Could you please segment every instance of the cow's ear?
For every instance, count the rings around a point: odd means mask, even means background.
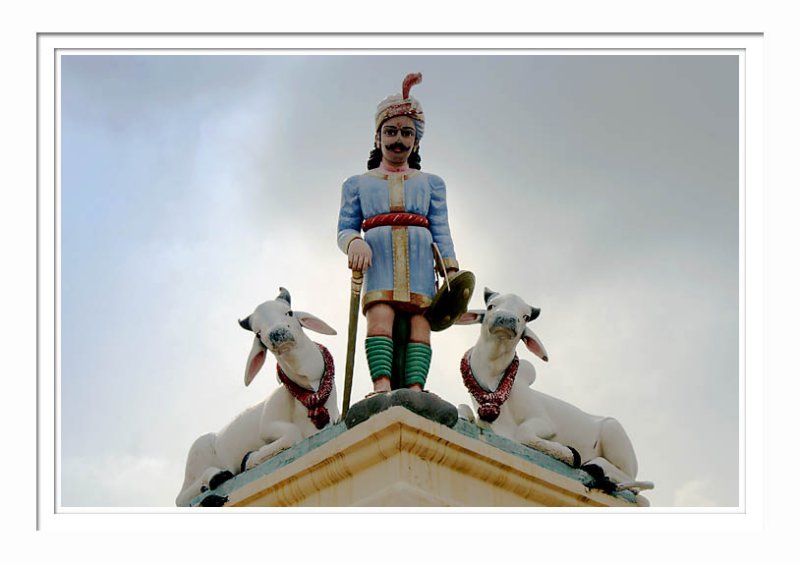
[[[485,287],[484,290],[484,300],[486,305],[488,305],[488,302],[494,297],[498,295],[498,293],[491,290],[487,287]]]
[[[248,357],[245,373],[245,386],[249,386],[249,385],[260,370],[264,364],[266,357],[267,350],[266,348],[257,336],[255,338]]]
[[[544,347],[539,339],[532,330],[526,327],[521,338],[528,350],[547,363],[548,360],[548,356]]]
[[[461,325],[469,325],[478,323],[482,323],[485,316],[485,310],[469,310],[460,316],[458,320],[454,324]]]
[[[331,335],[337,335],[336,331],[325,322],[317,317],[309,313],[295,310],[294,315],[298,320],[301,326],[308,329],[322,334]]]

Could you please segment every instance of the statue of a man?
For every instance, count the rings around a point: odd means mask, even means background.
[[[420,103],[409,95],[410,88],[421,81],[421,74],[410,74],[404,79],[402,93],[388,97],[379,103],[375,116],[375,146],[370,155],[365,173],[348,178],[343,184],[337,242],[341,250],[347,254],[349,269],[364,272],[364,291],[362,309],[367,319],[366,356],[375,394],[402,387],[421,391],[425,385],[431,361],[431,324],[425,314],[436,294],[435,266],[442,276],[453,277],[459,270],[449,226],[444,180],[435,175],[421,172],[419,146],[424,132],[425,118]],[[398,374],[398,353],[404,357]],[[402,321],[402,329],[398,329],[398,321]]]

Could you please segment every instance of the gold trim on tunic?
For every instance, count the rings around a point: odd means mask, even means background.
[[[406,212],[405,199],[404,176],[397,174],[389,176],[388,180],[389,198],[389,212]]]
[[[410,301],[410,280],[408,246],[408,228],[404,226],[392,226],[393,279],[394,297],[396,301],[406,302]],[[390,176],[388,180],[390,212],[406,212],[405,197],[404,175],[396,174]]]
[[[387,302],[399,303],[400,301],[392,290],[376,290],[367,293],[363,296],[362,303],[362,313],[365,313],[367,308],[374,303]],[[426,296],[411,292],[409,298],[403,302],[421,310],[429,307],[433,299]]]
[[[394,282],[394,290],[395,300],[406,302],[410,300],[410,278],[408,248],[408,228],[405,226],[392,226],[392,235],[393,266]]]
[[[399,304],[405,303],[416,308],[423,309],[429,307],[432,298],[410,292],[409,236],[407,226],[392,226],[393,290],[378,290],[367,293],[362,302],[362,312],[373,302],[393,302]],[[405,199],[405,181],[419,174],[419,170],[413,169],[403,173],[386,174],[377,169],[373,169],[367,173],[388,181],[389,203],[389,212],[406,212]]]

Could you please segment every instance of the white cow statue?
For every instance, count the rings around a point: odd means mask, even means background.
[[[527,360],[518,360],[516,346],[521,340],[528,350],[546,362],[549,358],[540,340],[526,325],[541,313],[514,294],[501,295],[486,288],[484,294],[486,310],[465,312],[457,322],[462,325],[481,323],[480,337],[474,347],[467,351],[461,362],[462,379],[470,393],[479,418],[478,424],[489,427],[497,434],[546,453],[575,467],[581,467],[594,477],[598,486],[607,491],[631,490],[636,493],[641,490],[654,488],[652,482],[635,481],[638,468],[633,446],[621,424],[614,418],[587,414],[573,405],[530,388],[536,377],[534,366]],[[462,418],[475,421],[473,412],[467,405],[460,405],[459,411]]]
[[[277,360],[280,385],[267,399],[241,413],[220,431],[201,436],[193,444],[188,454],[184,484],[176,500],[177,506],[187,506],[192,499],[204,491],[212,490],[235,475],[254,467],[339,419],[332,357],[325,347],[311,341],[304,333],[303,327],[327,335],[336,335],[335,330],[318,318],[308,313],[292,310],[290,293],[281,287],[277,299],[260,304],[252,314],[239,322],[243,328],[256,333],[245,369],[245,385],[249,385],[265,362],[267,351],[273,352]],[[209,495],[210,505],[221,505],[226,498]]]

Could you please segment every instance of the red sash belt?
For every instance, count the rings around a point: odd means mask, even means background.
[[[362,228],[365,232],[373,228],[390,225],[393,226],[415,226],[429,228],[430,223],[427,217],[417,214],[405,212],[399,212],[395,213],[389,213],[381,214],[365,219],[362,224]]]

